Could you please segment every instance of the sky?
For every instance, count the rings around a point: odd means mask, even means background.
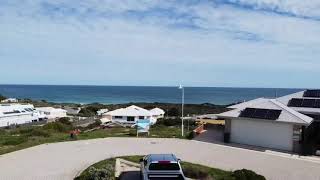
[[[0,84],[51,84],[74,85],[118,85],[175,86],[181,83],[187,86],[243,87],[320,88],[320,0],[314,0],[167,0],[32,0],[0,0]]]

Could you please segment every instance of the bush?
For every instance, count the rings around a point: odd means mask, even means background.
[[[2,135],[6,134],[6,130],[4,129],[0,129],[0,135]]]
[[[208,173],[208,172],[205,171],[200,169],[186,168],[183,171],[185,176],[189,178],[196,179],[210,179],[210,177]]]
[[[0,101],[7,99],[6,97],[0,94]]]
[[[175,118],[173,119],[158,119],[156,125],[160,125],[171,126],[180,126],[181,124],[181,119],[179,118]]]
[[[92,129],[97,127],[101,125],[103,123],[99,120],[95,120],[95,122],[90,124],[85,128],[88,129]]]
[[[49,133],[41,129],[34,129],[29,133],[28,132],[27,136],[35,136],[44,137],[48,137],[51,135]]]
[[[73,129],[72,126],[67,125],[60,122],[53,122],[49,123],[43,126],[43,129],[56,131],[57,132],[65,132],[69,131]]]
[[[18,145],[23,143],[27,140],[26,139],[25,137],[15,136],[11,136],[13,137],[8,137],[8,138],[4,140],[2,144],[5,145]]]
[[[105,168],[99,169],[98,169],[94,167],[90,167],[89,171],[88,172],[88,177],[85,179],[90,180],[114,180],[115,178],[113,176],[114,171],[114,167],[112,165],[108,164],[107,164]]]
[[[190,140],[194,138],[194,132],[192,131],[190,132],[189,132],[187,136],[185,137]]]
[[[235,177],[236,180],[266,180],[266,178],[262,176],[257,174],[254,172],[250,170],[244,169],[240,170],[238,170],[234,171],[232,176]]]
[[[59,122],[63,124],[70,125],[72,125],[71,121],[70,123],[70,118],[68,117],[61,117],[63,118],[59,118],[58,121]]]
[[[92,103],[94,104],[90,104],[80,110],[79,115],[82,116],[88,117],[93,116],[95,116],[97,111],[101,109],[107,108],[106,107],[106,106],[102,104],[96,103]]]
[[[167,115],[170,116],[179,116],[180,114],[180,112],[178,108],[173,107],[169,109]]]
[[[20,128],[19,133],[24,135],[28,137],[35,136],[49,137],[50,135],[50,134],[42,129],[38,128],[24,128],[26,129],[21,129]]]

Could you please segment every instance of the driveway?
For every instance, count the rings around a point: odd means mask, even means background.
[[[126,155],[142,155],[150,153],[173,153],[183,160],[223,169],[228,170],[233,170],[245,168],[253,170],[267,177],[267,179],[272,179],[276,180],[281,179],[299,180],[303,179],[320,180],[320,163],[261,152],[215,144],[194,141],[174,139],[128,138],[107,138],[105,139],[100,139],[58,143],[42,145],[11,153],[0,156],[0,179],[20,180],[24,179],[41,180],[59,180],[63,179],[70,180],[84,169],[94,163],[107,158]]]

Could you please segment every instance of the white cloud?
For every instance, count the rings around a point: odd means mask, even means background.
[[[271,11],[279,13],[286,13],[290,15],[309,18],[316,19],[320,20],[320,1],[316,0],[227,0],[227,2],[235,3],[235,4],[252,7],[252,8],[260,10],[264,10]]]

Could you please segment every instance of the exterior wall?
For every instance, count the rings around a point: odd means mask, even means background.
[[[294,125],[293,128],[293,152],[297,153],[301,153],[302,151],[302,146],[301,142],[302,138],[302,126],[300,125]]]
[[[4,117],[0,117],[0,127],[5,127],[10,125],[21,124],[29,123],[33,121],[34,120],[38,120],[36,116],[35,118],[32,114],[28,113],[30,114],[22,114],[10,116]]]
[[[53,119],[65,117],[67,117],[67,115],[66,111],[44,111],[40,110],[40,114],[45,116],[47,118],[52,120]]]
[[[273,121],[265,120],[237,119],[233,119],[231,126],[231,142],[250,145],[263,147],[267,148],[283,150],[288,151],[293,151],[293,124],[275,122]]]
[[[111,120],[114,121],[122,123],[134,123],[132,124],[136,123],[139,119],[139,116],[134,116],[134,121],[127,121],[127,117],[133,117],[131,116],[122,116],[122,118],[116,118],[116,116],[112,116]],[[148,116],[144,116],[144,119],[150,119],[150,121],[152,121],[152,117]]]
[[[226,119],[225,122],[225,128],[224,132],[226,133],[230,133],[231,131],[231,122],[233,122],[229,119]]]

